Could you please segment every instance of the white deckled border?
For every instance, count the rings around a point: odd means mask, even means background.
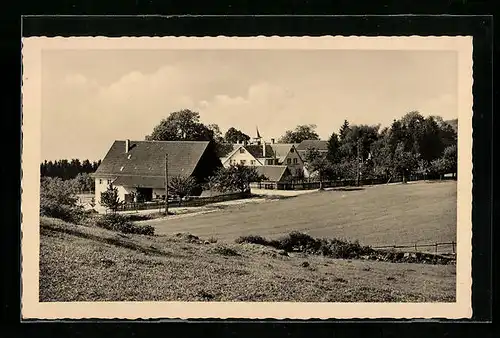
[[[35,37],[23,39],[23,81],[22,206],[22,319],[59,319],[112,318],[129,319],[170,318],[174,319],[203,318],[295,319],[398,318],[471,318],[471,298],[472,174],[472,37],[421,37],[417,36],[403,37],[358,37],[354,36],[292,37],[124,37],[120,38],[92,37],[51,38]],[[457,303],[313,303],[285,302],[281,303],[245,302],[93,302],[39,303],[39,174],[41,127],[41,76],[42,50],[53,50],[58,49],[74,50],[137,49],[296,49],[391,50],[455,50],[458,56],[458,144],[457,225]]]

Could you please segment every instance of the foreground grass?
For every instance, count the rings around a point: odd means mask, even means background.
[[[270,203],[236,206],[218,212],[181,219],[153,220],[150,224],[156,228],[156,233],[168,234],[173,232],[186,231],[205,237],[213,236],[231,241],[240,236],[256,234],[272,238],[294,231],[306,232],[314,237],[341,238],[352,241],[357,240],[364,245],[409,245],[456,241],[456,210],[457,198],[456,181],[447,182],[403,184],[366,187],[360,190],[346,191],[339,190],[310,193],[292,198],[274,201]]]
[[[253,301],[351,302],[455,302],[455,266],[393,263],[334,259],[312,255],[296,254],[285,256],[275,249],[253,244],[217,243],[213,241],[201,241],[189,236],[159,236],[125,235],[98,228],[73,225],[55,219],[41,218],[40,259],[40,301]]]

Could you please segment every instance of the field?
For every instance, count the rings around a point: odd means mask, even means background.
[[[286,199],[276,200],[268,203],[250,204],[229,206],[225,209],[211,213],[181,218],[151,220],[146,223],[155,226],[157,234],[170,234],[180,232],[186,232],[205,237],[213,236],[221,240],[232,241],[239,236],[254,234],[273,238],[296,230],[305,232],[314,237],[333,237],[351,240],[359,240],[361,244],[374,246],[427,244],[456,241],[456,214],[457,192],[455,180],[431,183],[419,183],[372,186],[350,191],[341,190],[316,192]]]
[[[42,218],[40,226],[40,302],[60,301],[283,301],[330,302],[455,302],[455,265],[434,265],[378,262],[374,261],[333,259],[320,256],[295,253],[285,256],[270,248],[259,245],[197,241],[188,236],[156,236],[126,235],[98,228],[69,224],[59,220]]]

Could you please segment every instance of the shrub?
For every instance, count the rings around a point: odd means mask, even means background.
[[[277,240],[268,240],[260,236],[253,235],[249,236],[242,236],[236,239],[236,243],[251,243],[274,247],[274,248],[288,252],[302,252],[312,254],[328,256],[334,258],[358,258],[364,255],[370,254],[374,250],[369,247],[360,245],[359,242],[352,242],[335,239],[316,239],[307,234],[295,231]]]
[[[235,250],[234,249],[223,246],[219,246],[214,249],[214,252],[220,254],[224,256],[240,256],[240,254]]]
[[[321,245],[320,241],[316,240],[310,236],[306,234],[295,231],[284,237],[283,237],[277,241],[278,246],[280,246],[276,248],[290,252],[293,251],[308,252],[315,253],[320,249]]]
[[[114,213],[110,214],[103,215],[97,218],[95,225],[102,228],[114,231],[131,234],[154,235],[154,227],[147,225],[138,225],[134,224],[126,217],[119,214]]]
[[[260,236],[256,235],[249,235],[247,236],[242,236],[238,237],[235,241],[237,244],[246,243],[256,244],[263,245],[269,245],[269,241],[264,238]]]
[[[110,210],[114,212],[116,212],[116,211],[121,203],[119,199],[118,193],[118,189],[117,188],[112,186],[112,184],[109,184],[106,191],[102,192],[101,195],[101,204]]]
[[[82,207],[77,205],[77,199],[69,183],[58,178],[43,177],[41,180],[40,193],[40,215],[43,216],[58,218],[68,222],[79,223],[83,221],[86,215]]]

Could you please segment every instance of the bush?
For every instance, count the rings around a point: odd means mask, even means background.
[[[362,246],[357,242],[352,242],[335,239],[316,239],[307,234],[295,231],[277,240],[268,240],[260,236],[254,235],[246,236],[242,236],[236,239],[236,243],[249,243],[269,246],[287,252],[301,252],[311,254],[322,255],[334,258],[357,258],[369,254],[374,250],[367,246]]]
[[[219,246],[214,249],[215,254],[216,253],[225,256],[240,256],[240,254],[235,250],[231,248],[223,246]]]
[[[77,199],[69,183],[58,178],[43,177],[41,180],[40,193],[40,215],[50,217],[61,219],[68,222],[75,223],[80,223],[85,219],[86,215],[82,207],[77,205]]]
[[[247,243],[263,245],[269,245],[269,241],[264,238],[260,236],[254,235],[251,235],[247,236],[241,236],[239,237],[234,241],[238,244]]]
[[[126,217],[119,214],[112,213],[114,214],[109,214],[103,215],[97,218],[95,225],[102,228],[114,231],[131,234],[154,235],[154,227],[147,225],[138,225],[134,224]]]

